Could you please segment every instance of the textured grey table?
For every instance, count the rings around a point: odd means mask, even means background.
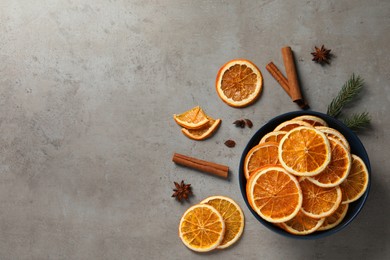
[[[385,0],[359,1],[122,1],[111,0],[59,1],[1,0],[0,8],[0,259],[304,259],[389,259],[389,155],[390,99],[389,80],[390,2]],[[292,240],[273,233],[258,223],[245,206],[238,185],[238,166],[242,150],[255,131],[273,116],[298,109],[264,68],[271,59],[283,69],[280,48],[285,45],[291,45],[296,54],[303,90],[313,110],[325,112],[327,105],[353,72],[365,78],[366,86],[360,101],[348,107],[346,113],[368,111],[372,116],[372,128],[359,135],[369,154],[372,166],[372,190],[363,211],[351,225],[336,235],[315,241]],[[193,253],[182,244],[177,235],[177,226],[182,213],[191,205],[213,194],[223,194],[235,199],[243,208],[246,218],[246,227],[241,240],[231,249],[204,255]],[[239,57],[250,59],[260,67],[264,76],[264,90],[258,102],[244,109],[235,109],[227,106],[218,97],[214,88],[214,80],[219,67],[228,60]],[[223,123],[216,135],[204,142],[192,141],[183,136],[171,116],[199,104],[212,116],[223,119]],[[174,151],[228,165],[232,169],[230,182],[174,165],[170,160]],[[192,184],[195,195],[189,203],[179,204],[171,197],[173,182],[183,180]],[[315,45],[322,44],[331,49],[335,56],[330,66],[320,66],[311,61],[310,53]],[[250,118],[255,123],[252,129],[236,129],[231,122],[242,117]],[[238,143],[232,150],[222,144],[230,137]]]

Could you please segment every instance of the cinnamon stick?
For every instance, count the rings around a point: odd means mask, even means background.
[[[270,62],[270,63],[266,65],[266,68],[269,72],[280,85],[291,98],[291,96],[288,81],[282,73],[273,62]]]
[[[287,76],[290,94],[291,98],[292,98],[293,102],[299,102],[303,101],[303,100],[298,80],[298,77],[291,47],[288,46],[281,48],[285,68]]]
[[[178,153],[174,153],[172,160],[174,163],[194,169],[204,172],[212,174],[226,179],[228,176],[229,168],[226,166],[202,160],[184,155]]]

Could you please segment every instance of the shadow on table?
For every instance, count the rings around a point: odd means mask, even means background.
[[[386,169],[381,169],[372,166],[371,183],[371,189],[368,199],[361,212],[349,226],[337,233],[328,237],[316,240],[298,240],[290,239],[284,243],[287,250],[291,250],[292,256],[299,256],[298,259],[384,259],[387,251],[389,228],[388,222],[390,199],[388,194],[389,190],[386,186],[387,183],[375,176],[387,176]]]

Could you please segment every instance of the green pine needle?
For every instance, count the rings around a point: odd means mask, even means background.
[[[353,114],[353,115],[349,117],[344,119],[343,121],[345,125],[354,130],[358,130],[364,128],[365,128],[370,124],[371,120],[371,118],[367,111],[359,114]]]
[[[364,81],[363,80],[360,76],[355,77],[354,73],[349,80],[344,84],[342,88],[338,94],[332,101],[328,107],[327,112],[327,114],[333,117],[337,117],[341,112],[341,111],[346,104],[352,100],[353,100],[353,98],[359,94],[363,86]]]

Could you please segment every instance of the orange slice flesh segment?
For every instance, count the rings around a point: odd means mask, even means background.
[[[292,219],[286,222],[282,223],[281,224],[283,228],[284,229],[290,233],[297,235],[305,235],[310,234],[314,232],[320,228],[323,223],[325,219],[325,218],[316,219],[308,216],[301,211],[299,211],[297,215]]]
[[[331,151],[331,161],[323,171],[320,174],[307,178],[312,182],[317,185],[323,187],[332,187],[337,186],[343,182],[347,177],[349,173],[351,166],[351,156],[349,152],[345,146],[341,142],[336,139],[329,137],[328,139],[330,143]]]
[[[274,131],[267,134],[262,137],[259,143],[260,144],[268,142],[273,142],[280,143],[281,139],[283,138],[286,133],[287,135],[287,131]]]
[[[207,198],[200,203],[207,204],[213,207],[222,215],[225,225],[225,232],[224,237],[221,243],[216,249],[221,249],[226,248],[230,246],[236,242],[241,236],[243,232],[244,226],[244,215],[241,209],[237,203],[230,198],[223,196],[214,196]]]
[[[327,137],[331,137],[336,139],[342,142],[349,152],[350,150],[350,146],[348,142],[344,136],[338,131],[335,129],[329,127],[321,126],[316,126],[318,127],[314,127],[324,133]]]
[[[190,129],[198,129],[205,125],[209,121],[206,114],[204,112],[199,106],[197,106],[183,113],[178,115],[174,113],[173,117],[176,123],[185,128]]]
[[[315,127],[318,126],[327,126],[327,122],[322,119],[316,116],[308,115],[302,115],[304,116],[299,116],[291,120],[298,120],[306,122]]]
[[[318,231],[322,231],[330,229],[340,224],[346,215],[349,207],[349,204],[340,204],[340,205],[336,211],[332,214],[330,216],[326,217],[324,222],[323,223],[319,228]]]
[[[189,208],[183,215],[180,221],[179,228],[179,236],[184,244],[190,249],[199,252],[205,252],[210,251],[214,249],[219,246],[223,239],[225,231],[225,225],[222,217],[220,213],[213,207],[209,205],[205,204],[198,204]]]
[[[312,127],[306,127],[302,126],[293,129],[284,136],[279,144],[278,154],[279,160],[283,167],[293,174],[299,176],[313,176],[323,171],[329,163],[331,159],[330,145],[327,137],[320,131]]]
[[[297,127],[304,126],[308,127],[312,127],[309,123],[299,120],[288,120],[290,121],[286,121],[278,125],[274,130],[275,131],[287,131],[287,132]]]
[[[249,183],[247,191],[247,196],[253,208],[258,214],[261,217],[267,221],[274,223],[279,223],[287,221],[291,219],[297,215],[302,205],[302,193],[298,182],[295,177],[290,174],[284,169],[281,167],[271,166],[262,169],[253,174],[249,180]]]
[[[271,167],[281,167],[281,165],[267,165],[263,166],[258,169],[254,172],[254,174],[260,171],[267,169]],[[247,180],[246,185],[246,190],[247,198],[249,198],[248,192],[250,188],[248,187],[250,187],[250,183],[253,178],[252,179],[253,173],[250,178]],[[252,208],[252,209],[256,210],[253,204],[252,205],[252,201],[248,199],[248,201],[250,205]],[[274,224],[276,224],[275,222]]]
[[[257,145],[250,150],[247,155],[244,162],[244,173],[247,180],[253,172],[262,167],[266,165],[275,165],[279,163],[278,154],[278,143],[272,142],[269,142]]]
[[[352,164],[350,172],[348,176],[340,185],[342,192],[342,203],[350,203],[355,201],[359,199],[363,195],[366,190],[368,186],[369,174],[366,166],[362,159],[356,155],[352,154]]]
[[[299,182],[302,192],[303,197],[303,201],[301,211],[310,217],[315,218],[321,218],[326,217],[330,215],[336,211],[339,206],[341,202],[342,195],[340,187],[338,186],[330,188],[319,187],[311,182],[306,178],[301,178]]]
[[[233,107],[244,107],[254,102],[259,96],[262,90],[262,74],[255,64],[250,61],[242,59],[238,59],[230,61],[221,67],[217,75],[216,82],[216,88],[218,96],[227,104]]]
[[[216,119],[216,120],[208,116],[209,117],[207,117],[209,121],[203,127],[199,129],[190,129],[182,128],[182,133],[189,138],[193,139],[194,140],[204,140],[212,136],[216,131],[219,127],[221,123],[221,119]]]

